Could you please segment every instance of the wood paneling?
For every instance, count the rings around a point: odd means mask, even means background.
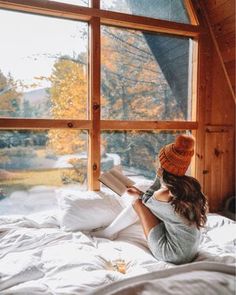
[[[226,4],[224,3],[230,0],[207,0],[206,3],[206,7],[207,5],[208,9],[212,9],[211,10],[216,8],[222,5],[222,4]]]
[[[210,26],[212,30],[221,54],[222,60],[225,66],[225,70],[228,75],[229,82],[231,83],[233,92],[235,93],[235,25],[236,27],[235,18],[235,0],[212,0],[204,1],[200,1],[201,8],[206,10],[207,17],[209,21]]]
[[[222,57],[225,63],[229,62],[230,61],[234,61],[235,59],[235,47],[230,47],[232,48],[229,48],[223,51],[221,51]]]
[[[231,32],[229,33],[228,33],[222,36],[219,36],[216,38],[221,52],[227,49],[227,50],[230,49],[235,46],[235,32]]]
[[[208,119],[207,124],[218,125],[223,125],[227,124],[234,125],[235,107],[234,101],[229,99],[230,95],[230,92],[225,81],[221,65],[219,63],[218,56],[213,49],[212,56],[213,60],[212,67],[212,75],[211,73],[212,84],[210,97],[211,99],[210,106],[211,112]]]
[[[213,29],[216,37],[223,35],[223,36],[228,33],[236,31],[235,30],[235,14],[234,14],[231,16],[226,18],[215,24],[213,24]]]
[[[225,63],[226,68],[229,78],[230,81],[233,87],[235,87],[235,62],[234,60],[230,61],[229,61]]]
[[[205,158],[204,169],[207,173],[204,176],[204,188],[209,197],[211,207],[211,211],[215,212],[221,210],[225,199],[235,194],[235,123],[235,104],[231,97],[231,94],[223,74],[222,68],[219,62],[217,53],[213,49],[212,56],[212,72],[211,76],[212,84],[210,91],[209,107],[210,111],[206,113],[206,118],[205,123],[211,125],[206,127],[205,132],[205,152],[204,150]]]
[[[209,201],[209,205],[211,209],[211,212],[216,212],[222,209],[224,205],[226,199],[230,197],[234,194],[234,187],[231,186],[234,181],[234,175],[232,172],[234,168],[234,164],[231,159],[234,151],[234,139],[233,128],[224,126],[207,126],[206,130],[205,149],[205,154],[207,154],[204,173],[205,173],[205,192],[207,196],[210,196]]]
[[[214,35],[213,38],[203,10],[199,9],[198,11],[201,22],[205,27],[205,32],[201,37],[199,46],[200,48],[199,56],[200,76],[200,83],[198,86],[198,100],[197,119],[199,123],[199,127],[196,133],[197,138],[196,155],[196,176],[203,185],[203,191],[209,198],[210,211],[215,212],[221,210],[225,199],[235,194],[235,103],[232,98],[232,94],[230,86],[228,82],[230,76],[228,71],[233,65],[234,59],[232,51],[235,46],[233,40],[235,39],[233,31],[227,27],[222,36],[219,31],[217,37],[213,30],[214,26],[210,25]],[[218,0],[214,1],[203,1],[208,10],[211,4],[221,9],[227,2]],[[225,23],[222,18],[221,24],[231,24],[228,19]],[[228,72],[225,76],[224,68]],[[214,42],[217,41],[218,49]],[[207,11],[207,18],[210,19]],[[225,17],[225,12],[221,14]],[[202,4],[202,1],[197,2]],[[221,51],[223,46],[224,51]],[[227,40],[226,44],[223,43]]]
[[[229,1],[225,1],[220,5],[219,5],[216,7],[211,7],[208,3],[207,10],[208,14],[210,18],[212,24],[214,24],[218,23],[227,18],[234,15],[235,13],[235,1],[233,0],[227,0]],[[206,0],[205,2],[207,2]]]

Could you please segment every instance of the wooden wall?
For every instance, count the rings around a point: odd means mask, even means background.
[[[199,128],[196,135],[198,144],[197,147],[196,175],[203,185],[203,189],[209,200],[210,211],[214,212],[222,210],[225,200],[229,197],[235,194],[235,98],[232,91],[235,87],[235,55],[231,52],[235,52],[235,45],[232,39],[235,39],[234,6],[234,1],[228,0],[207,0],[209,1],[198,1],[198,13],[199,17],[204,24],[204,32],[202,35],[200,45],[199,94],[199,110],[198,114]]]
[[[224,62],[225,67],[229,77],[231,83],[235,93],[235,1],[233,0],[205,0],[206,11],[217,42]]]

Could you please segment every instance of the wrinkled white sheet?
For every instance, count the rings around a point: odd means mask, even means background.
[[[104,285],[142,274],[175,268],[177,274],[179,266],[167,263],[156,261],[148,249],[140,224],[135,224],[122,231],[116,240],[112,241],[100,238],[93,238],[88,234],[80,232],[65,232],[59,228],[59,224],[57,220],[57,210],[51,210],[25,216],[0,216],[0,294],[31,294],[86,294]],[[202,233],[202,240],[196,261],[208,261],[222,263],[229,265],[235,264],[235,248],[236,234],[234,222],[221,216],[209,215],[207,226]],[[126,275],[112,270],[112,261],[124,258],[127,268]]]
[[[204,294],[211,295],[221,294],[228,295],[234,294],[235,288],[235,280],[234,276],[235,270],[234,266],[230,266],[213,262],[195,262],[193,263],[177,267],[179,269],[173,268],[163,271],[157,271],[147,274],[137,276],[133,278],[123,280],[103,287],[91,293],[90,295],[129,295],[133,294],[142,295],[175,295],[179,294],[184,295],[200,295]]]

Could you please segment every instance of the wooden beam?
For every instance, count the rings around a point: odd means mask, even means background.
[[[0,118],[0,129],[68,129],[75,129],[92,130],[92,120],[68,120],[46,119],[41,119],[5,118]],[[193,121],[128,121],[106,120],[101,120],[100,129],[103,130],[166,130],[194,130],[198,128],[198,123]],[[94,112],[97,111],[97,106],[95,102],[95,108]]]
[[[199,71],[198,54],[198,41],[194,40],[192,40],[192,45],[191,43],[192,51],[192,63],[190,64],[190,68],[191,67],[189,72],[192,70],[191,80],[189,84],[191,85],[191,119],[194,121],[198,120],[197,119],[197,96],[198,92],[197,91],[197,87],[199,80],[199,74],[198,76]]]
[[[121,130],[119,131],[128,130],[180,130],[194,130],[198,128],[198,124],[197,122],[179,121],[125,121],[105,120],[101,120],[101,130]]]
[[[92,120],[70,120],[48,119],[16,118],[0,118],[0,129],[44,129],[64,128],[77,129],[81,129],[92,130]],[[190,130],[197,129],[197,122],[191,121],[130,121],[108,120],[101,120],[101,129],[104,130],[148,130],[157,129],[164,130],[179,129],[183,130],[186,129]]]
[[[206,11],[205,4],[203,1],[199,1],[199,4],[201,8],[203,15],[206,21],[207,26],[210,33],[210,35],[217,53],[218,57],[224,73],[230,92],[235,103],[236,103],[236,98],[231,82],[225,66],[221,52],[219,48],[219,46],[212,28],[208,15]]]
[[[77,6],[64,3],[57,3],[52,1],[42,0],[6,0],[4,1],[0,1],[0,8],[16,11],[25,12],[55,17],[70,19],[85,21],[89,21],[91,18],[91,16],[86,9],[84,11],[84,7]]]
[[[66,120],[60,119],[62,120],[54,119],[35,119],[27,118],[29,119],[17,118],[0,118],[0,129],[69,129],[85,129],[90,130],[92,125],[90,120]]]
[[[184,4],[186,9],[192,25],[199,25],[198,17],[197,16],[194,5],[193,6],[192,0],[184,0]]]
[[[107,25],[125,28],[140,30],[149,32],[153,32],[184,36],[189,37],[197,37],[202,29],[198,26],[195,26],[187,24],[180,23],[157,19],[150,18],[141,16],[131,15],[116,12],[104,11],[100,10],[101,24],[103,25]]]
[[[6,0],[4,1],[0,0],[0,8],[3,8],[13,10],[22,11],[39,14],[48,15],[84,21],[90,21],[92,17],[98,17],[103,25],[115,26],[133,29],[177,35],[192,37],[197,37],[202,29],[198,26],[187,24],[172,22],[165,20],[156,19],[152,18],[108,11],[93,7],[92,8],[73,5],[69,4],[43,0]]]
[[[189,58],[193,60],[189,64],[189,74],[191,74],[191,81],[189,78],[190,91],[189,91],[191,95],[190,97],[191,101],[190,100],[191,112],[191,120],[196,121],[197,119],[197,114],[198,94],[198,90],[197,86],[199,82],[199,65],[198,61],[199,47],[198,40],[192,40],[191,43],[191,49]],[[196,177],[196,166],[197,160],[195,155],[192,160],[190,168],[191,174],[194,177]],[[197,127],[196,129],[192,129],[192,135],[196,138]]]
[[[90,74],[90,112],[90,118],[92,122],[92,127],[89,133],[89,148],[88,171],[88,188],[91,190],[100,190],[100,184],[98,178],[100,175],[100,148],[101,150],[100,143],[100,86],[101,74],[100,76],[101,68],[101,59],[100,54],[101,50],[100,33],[100,18],[94,17],[90,22],[90,68],[89,66]],[[93,6],[98,5],[98,0],[93,0]]]
[[[210,77],[212,68],[212,57],[211,53],[212,49],[210,40],[208,34],[201,34],[201,35],[198,41],[198,50],[196,58],[197,58],[197,90],[196,97],[196,120],[198,123],[198,128],[192,132],[196,140],[195,151],[196,156],[193,161],[193,167],[192,175],[197,178],[201,185],[204,192],[205,192],[205,176],[204,172],[205,166],[205,153],[204,155],[205,147],[205,121],[211,117],[208,112],[210,111],[209,106],[211,101],[210,96],[210,90],[212,86]],[[199,14],[199,20],[202,25],[204,23],[201,14]]]

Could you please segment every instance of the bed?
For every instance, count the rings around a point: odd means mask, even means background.
[[[92,227],[105,226],[99,220],[109,223],[121,209],[119,201],[115,196],[106,191],[100,193],[88,192],[48,190],[41,188],[22,195],[14,195],[9,199],[0,201],[0,294],[92,294],[96,295],[113,294],[198,294],[210,294],[234,294],[234,273],[235,261],[236,225],[234,221],[216,214],[209,214],[206,227],[202,231],[202,238],[198,256],[192,263],[179,266],[155,260],[148,249],[139,221],[121,231],[114,240],[93,237]],[[96,212],[94,219],[88,214],[83,216],[89,197],[91,202],[88,206],[90,208],[96,198],[97,205],[106,198],[105,207],[100,209],[95,206]],[[35,202],[41,203],[35,213],[32,206]],[[82,223],[86,224],[86,215],[90,222],[90,228],[86,228]],[[78,209],[73,202],[79,198]],[[69,196],[70,203],[63,202]],[[65,212],[70,207],[69,219],[68,212]],[[76,227],[80,222],[80,228]]]

